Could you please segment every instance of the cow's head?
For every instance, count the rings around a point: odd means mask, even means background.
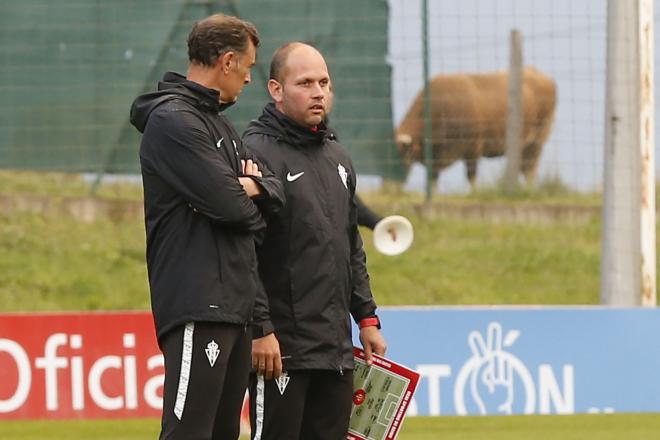
[[[423,161],[423,150],[421,142],[421,139],[417,138],[405,133],[398,133],[395,139],[399,153],[402,159],[404,166],[408,169],[415,162],[419,162]]]

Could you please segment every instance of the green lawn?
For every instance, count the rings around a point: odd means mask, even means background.
[[[77,174],[25,171],[12,171],[0,170],[0,194],[27,194],[58,197],[81,197],[90,196],[93,184],[84,180],[81,175]],[[114,183],[112,184],[102,184],[98,187],[96,195],[103,198],[129,200],[140,200],[142,196],[142,190],[140,186],[130,183]]]
[[[415,241],[409,251],[397,257],[384,256],[373,249],[371,231],[363,231],[374,293],[381,304],[441,304],[445,305],[506,304],[595,304],[599,302],[600,227],[598,223],[583,225],[560,224],[547,226],[512,224],[490,224],[481,222],[454,220],[424,221],[411,215],[415,230]]]
[[[527,304],[558,305],[597,304],[599,300],[600,221],[584,224],[557,223],[548,225],[500,223],[448,219],[426,220],[415,215],[413,207],[423,199],[421,194],[403,193],[389,182],[383,191],[364,194],[364,198],[382,214],[399,213],[409,216],[415,227],[415,241],[409,251],[397,257],[386,257],[373,249],[371,231],[363,230],[374,294],[381,305],[429,305]],[[51,310],[145,309],[149,307],[148,283],[144,259],[145,247],[144,226],[142,220],[119,218],[84,224],[67,217],[45,216],[16,212],[0,217],[0,303],[0,311]],[[596,194],[573,193],[550,181],[535,190],[524,189],[511,196],[503,196],[494,189],[481,189],[468,196],[437,196],[439,200],[449,203],[536,203],[598,205],[600,197]],[[54,173],[12,172],[1,171],[0,176],[0,194],[28,193],[59,197],[88,195],[91,186],[79,176]],[[137,201],[141,199],[141,187],[125,183],[117,185],[104,184],[99,189],[98,197]]]
[[[608,415],[537,416],[462,417],[419,417],[406,420],[399,440],[551,440],[652,440],[660,438],[660,414],[612,414]]]
[[[476,304],[598,304],[599,283],[600,223],[535,225],[451,220],[425,220],[414,215],[412,205],[421,201],[420,194],[405,194],[386,188],[384,192],[367,194],[365,198],[383,213],[397,212],[409,216],[415,227],[415,242],[409,251],[399,257],[386,257],[373,250],[371,231],[363,231],[373,289],[380,305],[434,304],[439,305]],[[146,309],[150,306],[144,256],[144,226],[141,220],[102,220],[88,225],[68,218],[15,212],[0,217],[0,311],[29,311]],[[555,440],[653,440],[660,437],[660,415],[616,415],[408,418],[404,424],[400,440]],[[156,439],[159,421],[150,420],[89,421],[1,421],[0,440]],[[57,197],[89,195],[90,186],[78,177],[56,174],[16,173],[0,172],[0,194],[28,193]],[[590,207],[600,203],[597,195],[572,194],[550,188],[532,193],[526,190],[507,198],[486,189],[471,195],[442,199],[454,203],[484,202],[542,203],[582,203]],[[124,185],[101,185],[98,197],[131,200],[140,200],[140,187]]]
[[[522,187],[512,194],[506,195],[501,191],[499,186],[479,187],[472,193],[465,195],[435,195],[433,200],[449,201],[458,203],[473,202],[545,203],[559,204],[600,205],[602,196],[598,193],[583,193],[570,190],[560,181],[553,179],[541,180],[535,187]],[[69,173],[0,170],[0,194],[12,194],[21,193],[59,197],[76,197],[89,196],[93,191],[93,182],[85,181],[79,174]],[[423,193],[403,192],[400,188],[400,184],[396,182],[386,181],[381,191],[368,193],[365,198],[374,203],[383,205],[420,203],[424,201]],[[96,189],[95,195],[102,198],[132,200],[140,200],[142,196],[141,186],[129,183],[108,183],[104,181]],[[660,196],[656,190],[656,197]]]
[[[398,437],[399,440],[596,440],[654,440],[660,436],[660,415],[650,414],[611,414],[607,415],[538,416],[460,417],[412,417],[405,420],[403,428]],[[0,423],[0,437],[4,440],[127,440],[156,439],[158,434],[158,420],[146,420],[92,421],[13,421]]]
[[[374,294],[381,305],[419,304],[597,304],[599,299],[599,224],[538,226],[532,225],[492,224],[454,220],[425,221],[411,215],[415,228],[416,238],[411,250],[397,257],[382,256],[373,249],[371,231],[363,231]],[[23,213],[0,217],[0,310],[92,310],[143,309],[149,306],[147,277],[144,259],[145,246],[144,227],[141,221],[98,221],[92,224],[80,223],[68,218],[55,218]]]
[[[391,182],[387,182],[382,191],[363,194],[364,199],[382,214],[399,213],[409,217],[415,226],[415,241],[409,251],[397,257],[382,256],[373,248],[371,231],[364,229],[363,233],[374,294],[381,305],[574,304],[597,304],[599,300],[601,223],[597,220],[590,223],[516,224],[473,220],[425,219],[415,215],[414,206],[422,202],[423,194],[403,192]],[[144,258],[145,249],[144,226],[142,220],[121,217],[84,224],[64,216],[47,216],[16,212],[0,216],[0,311],[49,310],[145,309],[149,307],[148,283]],[[600,195],[571,192],[558,182],[546,181],[534,189],[524,188],[512,195],[505,196],[495,188],[481,188],[467,196],[435,196],[438,201],[451,204],[480,203],[538,204],[599,206]],[[75,174],[0,171],[0,195],[25,194],[48,196],[55,198],[88,196],[92,185]],[[138,202],[143,194],[139,184],[101,184],[97,197]]]
[[[144,231],[141,222],[119,222],[101,221],[91,224],[80,223],[68,218],[54,218],[22,213],[0,218],[0,310],[6,311],[27,310],[94,310],[143,309],[149,306],[148,286],[144,256]]]

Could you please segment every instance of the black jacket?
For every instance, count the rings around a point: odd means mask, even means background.
[[[356,195],[355,200],[357,205],[358,215],[357,221],[359,226],[364,226],[372,230],[374,229],[376,225],[383,218],[377,214],[365,205],[363,201]]]
[[[257,249],[260,273],[267,295],[267,302],[258,301],[255,310],[255,338],[274,331],[279,341],[285,369],[353,369],[350,313],[356,321],[375,314],[376,306],[370,290],[365,255],[357,226],[357,208],[354,200],[356,177],[350,156],[323,125],[316,133],[297,124],[278,111],[272,103],[267,105],[259,119],[251,122],[243,137],[244,144],[283,181],[287,201],[284,208],[269,220],[263,243]]]
[[[142,95],[135,100],[131,109],[131,122],[143,135],[140,150],[140,159],[143,181],[147,247],[147,261],[151,294],[151,301],[158,338],[177,325],[192,321],[207,321],[246,324],[250,321],[257,292],[261,289],[256,264],[255,241],[266,227],[264,216],[276,212],[284,202],[281,182],[266,171],[264,178],[254,178],[262,187],[261,200],[251,200],[237,180],[242,173],[239,159],[247,157],[240,139],[233,127],[221,112],[218,93],[173,73],[167,73],[158,86],[159,91]]]

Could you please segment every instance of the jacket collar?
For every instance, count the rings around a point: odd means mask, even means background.
[[[158,90],[161,91],[175,88],[184,89],[187,93],[184,94],[194,99],[195,105],[202,109],[208,110],[214,112],[221,112],[232,106],[235,102],[227,103],[220,103],[220,95],[218,91],[213,89],[208,88],[198,83],[189,80],[182,75],[175,72],[166,72],[162,80],[158,85]]]
[[[331,133],[323,122],[319,125],[315,131],[296,122],[278,110],[272,102],[265,106],[262,114],[253,126],[250,131],[260,132],[272,135],[294,146],[303,148],[313,146],[322,146],[326,138]]]

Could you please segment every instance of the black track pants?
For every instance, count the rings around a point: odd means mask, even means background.
[[[349,370],[340,375],[338,371],[322,370],[289,370],[285,377],[280,379],[279,384],[274,380],[267,381],[253,373],[250,376],[250,415],[252,440],[345,440],[348,430],[350,413],[352,406],[353,372]]]
[[[246,389],[251,360],[251,339],[244,326],[222,323],[194,322],[173,330],[163,337],[160,344],[165,358],[165,377],[161,440],[236,440],[240,433],[240,412]]]

